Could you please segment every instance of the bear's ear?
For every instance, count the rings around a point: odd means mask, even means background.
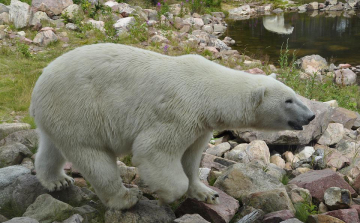
[[[278,76],[274,73],[272,73],[268,76],[274,78],[276,81],[276,76]]]
[[[263,100],[264,98],[266,88],[264,87],[260,87],[256,89],[255,89],[252,94],[252,98],[251,99],[255,108],[259,106]]]

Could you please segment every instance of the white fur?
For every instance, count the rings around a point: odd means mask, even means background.
[[[311,112],[298,100],[291,89],[270,77],[258,75],[253,75],[227,68],[196,55],[172,57],[128,46],[111,44],[98,44],[78,48],[59,57],[45,68],[34,88],[30,111],[36,122],[41,138],[36,160],[37,175],[41,183],[50,190],[59,189],[61,185],[65,187],[73,180],[66,176],[62,170],[65,160],[72,162],[92,185],[101,200],[110,207],[121,209],[129,208],[137,202],[140,193],[136,189],[128,190],[123,185],[116,164],[116,155],[133,153],[132,163],[139,168],[141,178],[158,194],[162,202],[169,203],[179,198],[187,192],[189,196],[210,203],[217,203],[217,193],[204,185],[199,179],[198,170],[202,152],[209,140],[213,129],[255,128],[276,129],[290,129],[287,121],[293,119],[304,120]],[[294,99],[293,108],[284,103],[289,98]]]

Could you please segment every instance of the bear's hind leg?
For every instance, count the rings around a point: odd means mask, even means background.
[[[210,204],[219,204],[219,197],[218,193],[210,188],[200,181],[199,176],[199,168],[203,151],[206,147],[207,144],[211,138],[211,133],[207,133],[197,139],[185,152],[182,158],[182,163],[185,172],[189,179],[189,187],[187,193],[189,197],[194,198],[200,201],[203,201]]]
[[[127,189],[123,184],[120,175],[119,169],[116,163],[116,155],[110,151],[105,149],[87,148],[81,148],[81,147],[74,150],[68,151],[67,155],[69,159],[81,173],[87,181],[89,181],[102,202],[108,207],[120,210],[127,209],[135,205],[143,194],[136,188]]]
[[[65,188],[74,183],[74,179],[66,175],[63,169],[65,163],[65,159],[58,149],[55,146],[51,140],[46,133],[45,133],[40,129],[38,129],[40,136],[39,147],[35,159],[35,165],[36,175],[42,185],[50,191],[60,190]]]

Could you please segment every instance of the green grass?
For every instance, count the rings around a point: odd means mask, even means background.
[[[306,222],[309,216],[311,215],[318,214],[317,207],[316,205],[310,204],[306,202],[302,202],[304,203],[298,203],[294,205],[296,211],[295,216],[295,217],[301,221]]]

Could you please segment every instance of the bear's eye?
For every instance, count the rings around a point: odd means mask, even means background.
[[[292,99],[289,99],[284,102],[286,103],[293,103]]]

